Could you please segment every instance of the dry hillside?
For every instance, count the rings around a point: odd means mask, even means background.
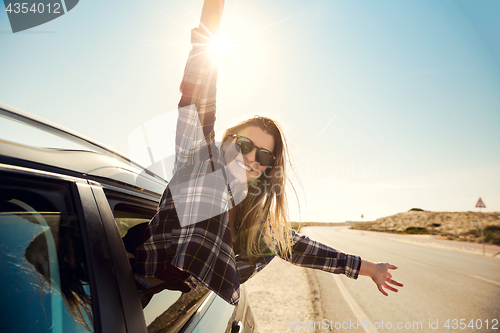
[[[378,219],[374,221],[354,224],[353,228],[357,229],[407,233],[423,233],[440,234],[447,237],[473,240],[478,231],[475,227],[474,221],[482,222],[485,228],[489,225],[488,230],[496,234],[500,231],[500,212],[489,212],[480,214],[479,212],[442,212],[426,211],[414,208],[409,211]],[[492,240],[497,237],[494,234]]]

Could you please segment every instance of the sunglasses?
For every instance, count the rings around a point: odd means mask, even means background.
[[[256,160],[260,165],[265,166],[271,166],[275,160],[275,156],[269,150],[255,146],[253,142],[249,138],[234,134],[232,138],[236,138],[236,144],[240,149],[243,155],[250,153],[255,148],[257,149],[256,154]]]

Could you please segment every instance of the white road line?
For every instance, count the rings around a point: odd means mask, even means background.
[[[378,333],[378,330],[370,327],[367,327],[366,322],[368,321],[368,317],[360,307],[346,288],[341,279],[337,274],[333,274],[333,277],[338,286],[340,290],[342,295],[352,311],[357,318],[358,319],[363,320],[364,325],[363,323],[362,327],[366,333]]]
[[[474,277],[474,278],[482,280],[496,285],[500,286],[500,283],[495,281],[490,280],[482,277],[473,275],[469,275],[470,277]]]

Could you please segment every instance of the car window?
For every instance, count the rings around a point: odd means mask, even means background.
[[[209,293],[208,289],[200,286],[198,288],[187,293],[183,293],[177,290],[164,290],[158,293],[154,294],[143,309],[147,327],[149,333],[164,332],[175,332],[179,331],[196,311],[208,295]],[[142,234],[144,229],[156,212],[156,202],[153,202],[114,191],[107,190],[105,191],[109,204],[113,211],[116,223],[133,266],[133,249],[140,244],[139,240]]]
[[[93,332],[92,315],[92,307],[87,266],[77,214],[75,212],[70,188],[63,183],[50,183],[36,180],[18,179],[14,177],[0,177],[0,266],[2,270],[0,277],[0,301],[2,305],[1,318],[2,332]]]
[[[147,224],[155,214],[155,210],[141,207],[137,205],[133,205],[125,203],[117,203],[114,208],[114,217],[121,237],[123,238],[127,233],[129,229],[137,225],[142,224]]]

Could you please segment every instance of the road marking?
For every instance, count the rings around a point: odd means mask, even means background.
[[[482,280],[496,285],[500,286],[500,283],[495,281],[490,280],[479,276],[471,275],[470,276],[470,277],[474,277],[474,278]]]
[[[346,288],[342,281],[340,276],[336,274],[332,274],[333,278],[340,290],[342,295],[349,307],[353,313],[358,319],[364,321],[362,327],[366,333],[379,333],[378,330],[372,327],[368,327],[367,322],[369,321],[368,317],[361,308]],[[312,232],[308,229],[308,235],[314,234],[317,235],[316,231]]]
[[[346,288],[341,279],[337,274],[333,274],[333,277],[338,286],[340,290],[342,295],[346,301],[348,305],[356,317],[364,322],[363,328],[366,333],[378,333],[378,330],[370,327],[367,327],[366,323],[369,321],[367,316]]]

